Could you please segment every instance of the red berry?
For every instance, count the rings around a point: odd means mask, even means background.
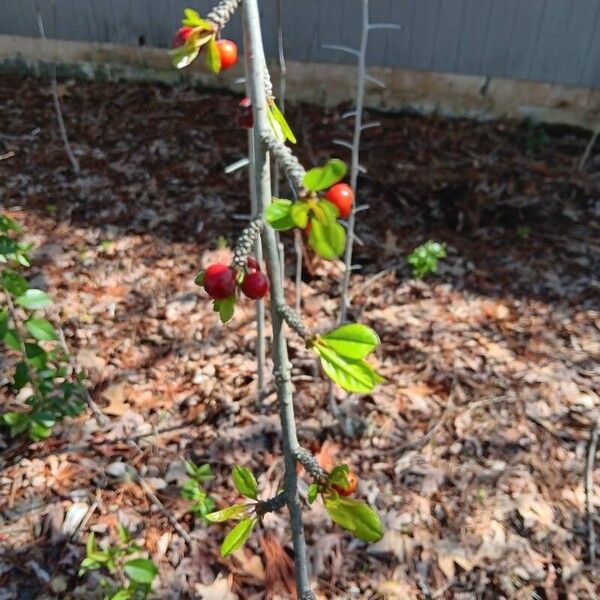
[[[184,26],[179,28],[174,38],[172,43],[172,47],[175,48],[183,46],[186,42],[192,33],[194,29],[188,26]]]
[[[354,195],[351,187],[345,183],[338,183],[330,188],[325,195],[325,198],[335,205],[338,209],[340,217],[345,218],[350,215],[352,208],[352,204],[354,199]]]
[[[211,298],[221,300],[230,297],[235,291],[236,285],[234,273],[230,268],[225,265],[217,263],[209,266],[204,273],[204,288]]]
[[[241,289],[246,296],[251,299],[259,299],[264,297],[267,293],[269,289],[269,281],[266,275],[259,271],[253,271],[246,275],[242,283]]]
[[[349,496],[354,493],[357,487],[358,480],[355,474],[351,470],[347,476],[348,485],[345,489],[335,483],[332,487],[342,496]]]
[[[237,122],[239,127],[249,129],[253,127],[253,112],[250,98],[246,97],[239,103],[237,117]]]
[[[249,271],[261,271],[260,263],[253,257],[249,256],[247,259],[247,263]]]
[[[221,64],[221,70],[225,70],[231,68],[237,61],[237,46],[234,42],[230,40],[223,39],[216,42],[220,58]]]

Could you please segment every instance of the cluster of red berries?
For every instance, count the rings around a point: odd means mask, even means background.
[[[204,288],[210,297],[216,300],[222,300],[231,297],[235,293],[237,285],[236,276],[233,270],[229,267],[223,264],[218,263],[209,266],[204,273]],[[248,269],[244,276],[240,287],[245,296],[255,300],[263,298],[268,293],[269,287],[269,281],[267,275],[262,272],[259,264],[254,258],[250,257],[247,260]]]
[[[238,53],[237,45],[233,41],[225,39],[216,40],[216,44],[220,58],[221,70],[225,70],[230,68],[237,63]],[[184,46],[194,30],[194,27],[184,26],[177,31],[172,43],[173,48]]]

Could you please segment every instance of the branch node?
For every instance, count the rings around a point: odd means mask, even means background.
[[[288,147],[274,136],[272,132],[268,131],[262,133],[261,137],[268,150],[283,168],[294,186],[298,192],[298,195],[302,195],[304,188],[303,182],[305,171],[296,157]]]
[[[297,462],[303,466],[308,474],[312,477],[315,482],[321,485],[326,485],[328,480],[328,472],[320,466],[316,458],[308,451],[302,447],[298,447],[294,452],[294,456]]]
[[[235,269],[242,270],[246,270],[247,266],[247,259],[252,250],[255,243],[259,237],[264,227],[264,221],[260,218],[252,220],[242,232],[238,239],[234,249],[234,256],[232,261],[232,265]]]
[[[277,310],[280,315],[285,321],[305,342],[309,346],[316,336],[303,322],[300,316],[292,308],[287,305],[282,303],[277,305]]]

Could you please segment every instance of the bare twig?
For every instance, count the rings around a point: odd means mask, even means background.
[[[586,461],[585,478],[585,500],[588,531],[588,555],[590,565],[594,565],[596,561],[596,543],[595,522],[593,512],[593,478],[594,464],[600,428],[600,420],[596,420],[591,429]]]
[[[595,128],[591,137],[582,155],[578,165],[578,170],[583,171],[589,159],[590,155],[600,133],[600,120]]]
[[[10,151],[6,153],[1,155],[0,156],[0,161],[5,160],[11,158],[16,155],[15,154],[14,151]]]
[[[60,134],[68,157],[75,175],[79,175],[80,171],[79,163],[72,150],[69,140],[64,122],[62,110],[60,105],[55,64],[53,62],[50,64],[51,74],[51,88],[54,106],[58,123]],[[36,3],[38,26],[41,38],[47,40],[40,8]],[[53,11],[55,8],[54,0],[50,0]]]

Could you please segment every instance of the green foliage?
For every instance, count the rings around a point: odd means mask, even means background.
[[[414,277],[420,279],[424,277],[428,274],[437,272],[439,259],[446,257],[446,248],[445,244],[430,240],[414,249],[412,253],[408,256],[408,262],[412,269]]]
[[[327,259],[333,259],[341,255],[344,251],[346,238],[346,234],[344,228],[340,224],[336,222],[332,224],[324,224],[314,217],[311,221],[311,228],[308,241],[310,247],[321,257]]]
[[[321,337],[329,346],[339,354],[348,358],[355,359],[360,359],[364,358],[374,351],[380,345],[380,340],[376,332],[369,327],[358,323],[354,323],[341,326]]]
[[[7,306],[0,309],[0,340],[11,350],[20,355],[13,372],[13,387],[16,392],[30,385],[31,393],[25,400],[28,412],[8,412],[0,415],[0,423],[8,427],[12,437],[27,432],[33,441],[39,441],[50,436],[54,425],[66,417],[74,417],[85,410],[85,389],[82,384],[82,374],[72,373],[69,364],[69,357],[57,343],[58,335],[53,323],[38,315],[39,311],[51,305],[52,301],[47,293],[38,289],[31,289],[25,277],[15,270],[29,263],[27,255],[18,253],[25,248],[18,240],[11,238],[15,246],[22,250],[2,255],[2,263],[7,266],[0,272],[0,279]],[[0,215],[0,232],[13,235],[21,231],[16,223],[4,215]],[[9,306],[21,307],[12,311]],[[24,311],[25,319],[21,317]]]
[[[229,297],[221,300],[214,300],[213,305],[213,310],[218,313],[220,318],[221,322],[225,324],[233,318],[235,306],[235,294]]]
[[[252,472],[247,468],[236,464],[233,469],[232,475],[235,487],[240,494],[256,501],[258,492],[257,487],[257,482]]]
[[[120,544],[114,545],[109,545],[103,549],[98,548],[94,532],[89,533],[86,544],[86,555],[80,565],[79,576],[84,575],[87,571],[104,569],[114,577],[110,579],[104,578],[100,582],[106,590],[104,600],[145,600],[150,592],[152,583],[157,574],[158,570],[151,559],[139,555],[143,553],[143,549],[132,541],[131,534],[123,525],[119,523],[117,529]]]
[[[294,145],[297,141],[297,140],[292,130],[284,116],[273,100],[269,98],[268,103],[268,110],[267,115],[269,123],[276,137],[283,142],[288,141]]]
[[[308,170],[304,177],[303,184],[307,191],[316,192],[328,189],[333,185],[341,180],[347,174],[347,166],[342,160],[335,158],[330,160],[322,167],[318,167]]]
[[[204,518],[213,511],[216,505],[214,501],[207,493],[204,488],[204,484],[213,479],[211,468],[208,464],[197,466],[192,462],[186,460],[186,471],[190,477],[181,488],[181,496],[193,503],[189,510],[197,517]]]
[[[221,60],[220,55],[216,41],[214,36],[208,39],[206,46],[205,57],[205,62],[210,71],[217,74],[221,71]]]
[[[265,220],[270,224],[273,229],[280,231],[285,231],[294,227],[295,223],[292,214],[292,208],[294,204],[292,201],[285,199],[274,198],[270,205],[266,208],[265,215]]]
[[[329,494],[324,497],[324,505],[330,517],[334,522],[350,532],[356,537],[364,541],[371,543],[379,540],[383,535],[383,526],[380,517],[364,502],[351,498],[342,497],[336,494]]]
[[[257,521],[257,517],[248,517],[239,522],[228,534],[222,543],[220,551],[222,556],[224,557],[234,552],[243,546],[249,538],[253,528]]]
[[[550,143],[550,139],[543,124],[533,122],[530,118],[526,123],[526,142],[527,154],[536,154],[539,152]]]
[[[376,333],[369,327],[359,324],[346,324],[318,338],[312,344],[312,348],[319,356],[323,370],[330,379],[347,391],[359,393],[367,393],[372,391],[376,385],[384,380],[370,365],[365,359],[379,345],[380,341]]]
[[[207,54],[214,52],[214,47],[216,35],[214,24],[201,18],[199,14],[193,9],[185,8],[184,15],[181,24],[186,27],[192,27],[193,31],[184,44],[171,50],[170,52],[172,63],[178,69],[182,69],[190,65],[197,57],[204,44],[213,45],[213,48]],[[220,72],[220,59],[217,52],[218,63],[216,72]],[[207,63],[211,69],[214,70],[215,65],[207,59]]]

